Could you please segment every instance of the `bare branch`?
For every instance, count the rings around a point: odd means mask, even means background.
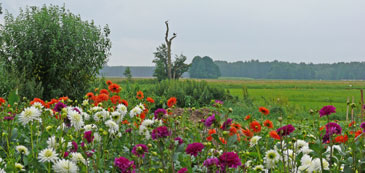
[[[166,43],[170,42],[168,40],[168,34],[169,30],[168,21],[165,21],[165,24],[167,29],[166,30],[165,39]]]

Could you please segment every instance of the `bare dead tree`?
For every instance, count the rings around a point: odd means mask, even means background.
[[[173,78],[172,73],[172,69],[171,52],[171,44],[173,39],[177,37],[176,33],[173,33],[173,36],[171,38],[167,38],[169,37],[169,28],[168,21],[165,21],[166,29],[165,40],[167,47],[168,54],[167,56],[168,62],[167,66],[168,78],[171,79]]]

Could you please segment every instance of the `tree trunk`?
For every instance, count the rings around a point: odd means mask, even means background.
[[[167,48],[167,55],[168,53],[167,62],[167,68],[168,78],[171,79],[173,78],[172,73],[172,69],[171,52],[171,45],[172,41],[176,36],[175,32],[171,38],[168,38],[168,34],[169,30],[168,21],[165,21],[166,29],[165,40]]]

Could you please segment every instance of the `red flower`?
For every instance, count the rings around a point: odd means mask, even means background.
[[[111,84],[114,84],[109,80],[107,80],[106,83],[109,87]]]
[[[108,90],[104,89],[101,89],[99,93],[100,94],[104,94],[109,95],[109,94]]]
[[[5,98],[4,100],[1,96],[0,98],[0,106],[5,103]]]
[[[138,91],[137,93],[137,97],[136,95],[137,99],[142,100],[144,97],[144,95],[142,91]]]
[[[357,122],[353,121],[349,124],[349,127],[351,127]]]
[[[263,123],[264,126],[268,128],[273,128],[273,123],[269,120],[265,120]]]
[[[348,136],[346,135],[341,136],[343,135],[339,136],[338,135],[335,139],[335,142],[338,143],[343,143],[347,142],[348,138]]]
[[[87,93],[86,96],[87,96],[89,100],[93,100],[94,98],[94,94],[91,92]]]
[[[66,101],[70,98],[66,97],[61,97],[57,100],[60,101]]]
[[[32,105],[37,102],[43,104],[41,105],[45,106],[45,102],[41,99],[37,98],[34,98],[33,101],[30,102],[31,106]]]
[[[121,91],[121,87],[117,84],[111,84],[111,86],[110,84],[108,88],[111,92],[115,93],[119,93]]]
[[[251,117],[251,115],[246,115],[248,116],[245,116],[244,120],[249,120]]]
[[[123,104],[127,107],[128,107],[128,102],[126,100],[122,99],[121,102]]]
[[[97,102],[108,101],[109,100],[109,96],[107,94],[101,93],[103,94],[99,94],[96,99]]]
[[[213,139],[211,135],[207,136],[209,137],[206,137],[207,142],[208,141],[212,141],[212,139]]]
[[[119,103],[120,99],[120,96],[116,95],[115,95],[110,98],[110,99],[113,104],[115,104]]]
[[[167,102],[168,107],[170,107],[174,106],[177,102],[176,98],[175,97],[171,97]]]
[[[151,103],[155,103],[155,100],[153,98],[149,97],[148,96],[146,100]]]
[[[267,115],[271,112],[266,108],[264,107],[259,107],[259,110],[262,114]]]
[[[241,131],[245,136],[250,138],[254,135],[253,132],[252,133],[249,129],[245,128],[247,129],[242,129]]]
[[[222,143],[223,144],[227,144],[227,141],[223,138],[219,137],[219,139]]]
[[[254,131],[255,133],[259,133],[261,130],[261,126],[259,122],[255,121],[254,121],[250,123],[250,129]]]
[[[271,131],[270,130],[269,135],[274,139],[280,140],[280,136],[278,134],[275,130]]]
[[[237,134],[237,129],[235,127],[231,127],[230,130],[230,134],[228,135],[233,136],[235,134]]]
[[[208,131],[209,135],[214,134],[216,134],[216,130],[215,129],[211,129],[209,130]]]
[[[233,127],[237,129],[241,129],[241,125],[237,123],[233,123],[232,125],[231,123],[231,127]]]

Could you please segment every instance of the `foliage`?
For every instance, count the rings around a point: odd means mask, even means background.
[[[127,67],[124,72],[123,74],[126,78],[127,77],[128,80],[130,81],[132,79],[132,75],[131,72],[130,67]]]
[[[23,85],[23,82],[30,82],[30,84],[24,84],[24,87],[19,86],[19,93],[26,94],[30,94],[26,91],[21,90],[30,86],[38,87],[39,91],[44,90],[43,94],[38,93],[44,98],[49,99],[61,95],[67,95],[72,98],[81,98],[88,88],[90,82],[106,62],[109,54],[111,43],[108,37],[110,32],[108,26],[103,29],[94,25],[94,23],[81,20],[81,17],[73,14],[65,9],[65,7],[53,6],[44,6],[40,8],[34,7],[28,7],[24,10],[20,10],[20,14],[16,18],[9,14],[5,14],[5,24],[0,33],[3,42],[0,52],[0,57],[1,61],[5,62],[5,66],[8,72],[15,72],[15,76],[20,79],[19,85]],[[22,95],[24,96],[33,97],[33,95]]]
[[[155,59],[153,61],[156,65],[156,67],[153,76],[158,78],[157,79],[160,81],[166,79],[168,79],[168,55],[167,48],[165,44],[162,44],[162,45],[156,48],[156,52],[154,52]],[[176,55],[175,60],[172,65],[172,75],[173,79],[177,79],[181,78],[182,74],[187,71],[188,71],[190,65],[189,64],[185,64],[186,58],[185,56],[181,54],[180,56]]]
[[[216,79],[221,76],[219,67],[216,65],[210,57],[206,56],[202,58],[200,56],[196,56],[192,61],[191,68],[190,66],[189,73],[191,78],[205,78]]]
[[[253,60],[244,62],[240,61],[231,63],[224,61],[215,61],[221,71],[222,76],[227,77],[245,77],[259,79],[310,79],[331,80],[354,79],[358,79],[365,80],[365,71],[363,70],[365,67],[365,62],[354,62],[346,63],[342,62],[330,64],[313,64],[281,62],[277,61],[269,62],[261,62],[257,60]]]

